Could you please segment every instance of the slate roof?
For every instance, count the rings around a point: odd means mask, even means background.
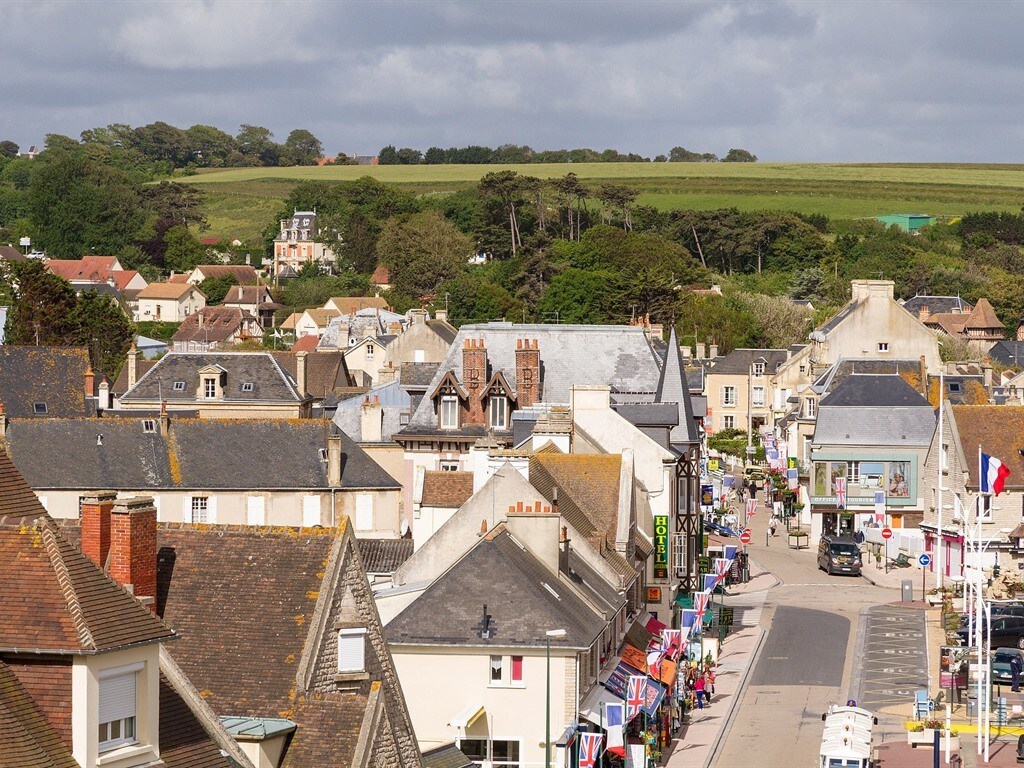
[[[670,333],[667,352],[660,376],[655,396],[655,402],[664,404],[673,403],[677,408],[677,418],[669,434],[670,443],[677,445],[687,445],[700,442],[686,375],[686,368],[673,324]]]
[[[121,367],[117,378],[110,389],[111,393],[116,396],[120,396],[128,390],[128,365],[126,361]],[[156,364],[158,360],[148,360],[140,356],[138,361],[137,376],[140,378]]]
[[[988,354],[991,359],[1005,366],[1010,366],[1019,367],[1024,366],[1024,341],[1000,340],[995,343],[990,349]]]
[[[813,441],[815,445],[858,445],[914,448],[930,445],[935,430],[936,418],[931,404],[899,375],[879,375],[855,374],[850,376],[829,395],[821,400],[816,420]]]
[[[37,705],[7,665],[0,661],[0,768],[80,768],[68,748]]]
[[[256,318],[238,307],[220,306],[206,306],[186,317],[172,336],[172,342],[183,343],[191,341],[208,343],[228,341],[243,329],[245,325]]]
[[[849,377],[855,374],[903,374],[920,377],[920,360],[882,359],[874,358],[858,359],[840,358],[821,373],[811,386],[812,391],[823,394],[833,391]]]
[[[652,393],[657,389],[660,373],[658,360],[641,328],[629,326],[603,326],[527,324],[523,325],[501,322],[462,326],[428,388],[432,392],[449,370],[461,381],[464,342],[470,339],[483,340],[488,360],[487,381],[499,371],[514,388],[516,376],[515,353],[517,339],[537,339],[541,368],[541,401],[548,403],[568,403],[571,385],[599,384],[611,386],[613,390]],[[438,434],[439,430],[432,401],[425,397],[416,409],[404,434]],[[484,429],[465,428],[457,431],[463,434],[484,433]]]
[[[408,389],[421,389],[424,391],[428,388],[438,369],[439,363],[403,363],[400,369],[400,373],[399,377],[402,387]]]
[[[703,366],[688,366],[686,369],[686,375],[688,387],[691,395],[698,395],[704,393],[706,372]]]
[[[905,309],[917,318],[922,308],[927,307],[930,315],[940,313],[969,312],[974,308],[958,296],[941,296],[917,295],[900,303]]]
[[[316,350],[308,353],[306,357],[306,393],[301,393],[319,399],[331,394],[350,389],[350,376],[344,355],[341,351],[331,350]],[[297,357],[294,350],[290,351],[275,351],[270,353],[280,366],[293,381],[297,381]]]
[[[438,578],[412,603],[384,628],[390,645],[482,646],[539,648],[545,646],[545,631],[555,627],[566,628],[566,638],[551,638],[551,645],[572,648],[588,648],[604,629],[605,622],[536,558],[515,541],[501,525],[478,543],[452,567]],[[481,638],[483,605],[491,616],[488,639]]]
[[[787,349],[736,349],[726,355],[713,360],[711,366],[707,372],[710,375],[722,374],[733,375],[749,375],[753,364],[762,359],[765,363],[765,376],[774,375],[780,365],[788,359]]]
[[[858,300],[853,300],[832,317],[817,327],[813,333],[818,333],[825,337],[842,322],[853,313],[859,304]]]
[[[61,488],[85,490],[238,489],[328,489],[327,464],[320,458],[319,450],[326,447],[323,422],[309,419],[208,419],[174,418],[166,438],[160,431],[144,432],[141,418],[63,420],[10,420],[5,444],[31,488]],[[393,489],[401,486],[348,437],[341,432],[342,488]]]
[[[425,471],[421,502],[423,506],[451,508],[459,508],[472,497],[474,476],[472,472],[462,471]]]
[[[409,413],[411,399],[409,395],[396,380],[378,386],[338,403],[333,419],[334,424],[355,441],[364,442],[362,434],[362,414],[361,407],[366,397],[377,398],[382,407],[382,427],[381,442],[390,442],[393,435],[403,428],[401,415]]]
[[[468,758],[453,742],[423,752],[423,768],[472,768],[476,764]]]
[[[426,321],[426,325],[447,343],[452,345],[458,333],[459,330],[445,320],[430,319]]]
[[[223,304],[227,305],[234,304],[258,305],[267,301],[269,295],[266,286],[246,285],[232,285],[225,296]]]
[[[1011,471],[1005,486],[1017,489],[1024,487],[1024,425],[1024,406],[988,406],[950,405],[949,409],[953,416],[971,486],[976,490],[978,486],[978,461],[979,445],[988,454],[1002,461]]]
[[[393,573],[413,554],[414,542],[410,537],[402,539],[358,539],[358,546],[366,573]]]
[[[0,345],[0,400],[8,417],[16,418],[49,417],[83,417],[95,412],[86,398],[84,388],[85,374],[89,367],[89,357],[87,349],[68,347],[44,347]],[[35,414],[34,403],[46,403],[46,414]]]
[[[174,633],[68,541],[58,525],[47,514],[6,454],[0,450],[0,584],[0,647],[8,650],[32,648],[59,654],[91,653],[172,638]]]
[[[299,402],[304,398],[297,393],[295,381],[282,368],[270,352],[169,352],[154,366],[139,378],[134,387],[122,396],[122,401],[129,403],[137,401],[197,402],[196,395],[200,381],[199,370],[212,365],[220,366],[226,372],[225,395],[223,402]],[[243,392],[241,385],[248,382],[253,384],[253,392]],[[175,381],[184,381],[184,391],[174,391]]]

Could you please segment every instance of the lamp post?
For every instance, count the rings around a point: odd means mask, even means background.
[[[546,696],[545,741],[544,745],[545,751],[545,755],[544,768],[550,768],[550,751],[551,741],[550,734],[551,700],[551,693],[550,686],[551,682],[550,647],[552,638],[564,638],[566,635],[566,629],[555,629],[545,631],[546,655]]]

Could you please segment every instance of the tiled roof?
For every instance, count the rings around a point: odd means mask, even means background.
[[[426,321],[426,325],[447,343],[452,345],[459,330],[445,320],[439,320],[434,319]]]
[[[848,376],[825,397],[820,401],[820,407],[836,406],[855,407],[931,407],[926,399],[900,376],[895,374],[884,375],[861,373],[855,373]]]
[[[330,301],[336,308],[341,315],[346,315],[351,314],[363,309],[372,308],[388,309],[388,303],[384,298],[377,296],[372,297],[362,296],[354,296],[352,297],[331,297]]]
[[[399,378],[403,387],[407,388],[426,389],[436,373],[439,365],[438,363],[402,363]]]
[[[970,329],[986,329],[1005,328],[1004,324],[998,319],[992,306],[986,298],[980,298],[974,309],[968,317],[965,323],[965,328]]]
[[[312,351],[317,349],[319,340],[315,335],[309,334],[298,339],[291,349],[292,352],[305,351]]]
[[[7,665],[0,661],[0,768],[80,768],[67,747],[36,704]]]
[[[339,350],[313,350],[306,355],[306,393],[302,393],[321,400],[329,395],[350,388],[350,376],[344,354]],[[275,351],[270,353],[293,381],[297,381],[297,361],[296,350],[287,351]],[[315,343],[315,337],[307,336],[302,339],[312,338]]]
[[[566,637],[551,639],[551,645],[575,648],[588,648],[606,625],[590,607],[531,554],[515,541],[508,532],[499,528],[478,542],[464,557],[437,579],[412,603],[385,627],[389,643],[456,646],[545,647],[545,630],[557,627],[566,629]],[[483,605],[491,616],[488,639],[481,637]]]
[[[77,260],[64,260],[50,259],[46,261],[47,268],[55,274],[69,281],[83,281],[104,282],[115,272],[112,268],[117,258],[110,256],[106,257],[100,256],[87,256]]]
[[[114,270],[111,274],[115,281],[115,284],[118,290],[123,292],[127,286],[140,273],[136,270]]]
[[[195,269],[200,271],[204,278],[233,276],[239,285],[253,285],[257,283],[258,275],[253,267],[248,265],[222,265],[198,265]]]
[[[223,342],[244,331],[247,324],[254,321],[253,316],[238,307],[220,306],[207,306],[186,317],[172,337],[172,342]]]
[[[979,447],[987,454],[999,459],[1011,472],[1006,482],[1007,487],[1020,488],[1024,486],[1024,406],[975,406],[949,405],[963,451],[963,458],[970,477],[970,484],[976,489],[978,485],[978,463]]]
[[[229,289],[224,299],[223,304],[238,304],[257,305],[263,303],[267,298],[268,293],[266,286],[247,285],[233,285]]]
[[[382,264],[378,264],[370,278],[371,285],[386,285],[390,284],[390,275],[388,269]]]
[[[323,422],[309,419],[172,419],[168,437],[158,429],[145,433],[141,417],[67,420],[10,420],[6,437],[7,449],[32,488],[115,490],[297,488],[328,489],[327,466],[318,453],[326,446]],[[342,488],[396,488],[401,486],[347,436],[341,434]],[[272,456],[273,471],[268,473],[263,451]]]
[[[546,453],[534,455],[530,461],[530,482],[541,491],[550,502],[554,500],[553,490],[557,488],[558,511],[578,530],[587,535],[594,531],[603,531],[614,540],[617,525],[618,503],[621,466],[621,456],[617,454],[563,454]]]
[[[423,752],[423,762],[424,768],[471,768],[476,765],[453,743],[449,743]]]
[[[313,322],[319,327],[326,328],[331,319],[340,316],[337,310],[321,308],[306,309],[306,313]]]
[[[358,539],[358,546],[366,573],[392,573],[408,559],[413,554],[414,542],[410,537],[406,539]]]
[[[4,586],[0,593],[0,648],[35,648],[57,653],[95,652],[168,638],[174,634],[127,592],[108,577],[66,538],[55,522],[36,500],[34,520],[28,496],[31,492],[4,452],[0,451],[0,554],[0,581]]]
[[[137,294],[137,299],[170,300],[175,300],[179,299],[192,291],[201,292],[197,287],[187,283],[162,283],[156,282],[151,283]]]
[[[834,390],[851,375],[860,374],[896,374],[920,377],[920,361],[895,359],[884,360],[875,358],[859,359],[840,358],[819,375],[811,386],[812,390],[821,394],[826,394]]]
[[[454,508],[461,507],[473,494],[473,473],[462,471],[427,471],[425,474],[421,502],[424,506]]]
[[[36,416],[49,417],[80,417],[90,415],[84,388],[85,374],[89,367],[89,352],[83,348],[59,347],[43,347],[0,345],[0,400],[8,417],[27,418]],[[45,403],[45,413],[36,414],[35,403]]]
[[[270,352],[169,352],[154,366],[139,378],[135,386],[122,397],[124,402],[141,401],[195,402],[200,382],[199,370],[209,366],[218,366],[225,371],[226,381],[224,388],[225,401],[251,402],[272,401],[294,403],[303,399],[296,391],[294,381],[281,367]],[[253,383],[252,392],[243,391],[242,386],[246,383]],[[174,382],[184,382],[184,390],[174,390]]]
[[[929,326],[935,326],[950,335],[960,335],[964,330],[968,315],[960,313],[938,313],[930,316],[925,320],[925,324]]]
[[[917,295],[901,303],[904,308],[916,317],[923,308],[927,308],[929,315],[940,313],[968,313],[974,308],[958,296],[942,296]]]
[[[15,247],[6,245],[0,245],[0,259],[10,261],[23,262],[28,261],[28,257]]]
[[[159,687],[159,741],[161,761],[168,768],[232,768],[238,764],[222,755],[220,746],[209,734],[203,724],[185,700],[174,688],[165,675],[161,672]]]

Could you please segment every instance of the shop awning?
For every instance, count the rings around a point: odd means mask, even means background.
[[[449,721],[448,725],[454,727],[464,729],[473,723],[484,711],[484,706],[480,704],[468,706],[457,714]]]
[[[580,716],[593,723],[600,726],[602,724],[601,707],[602,704],[622,703],[623,699],[617,696],[602,685],[596,685],[588,693],[583,702],[580,708]]]

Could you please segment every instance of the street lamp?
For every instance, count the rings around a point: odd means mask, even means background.
[[[551,678],[550,653],[551,639],[554,638],[558,639],[566,637],[566,629],[555,629],[545,631],[546,653],[546,703],[545,742],[545,757],[544,768],[550,768],[550,750],[551,740],[550,736],[551,698],[550,684]]]

